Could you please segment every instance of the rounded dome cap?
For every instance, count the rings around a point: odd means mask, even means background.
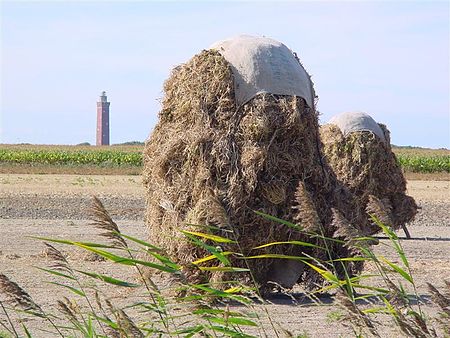
[[[357,131],[369,131],[375,134],[382,140],[386,142],[386,138],[383,131],[376,121],[372,117],[366,113],[362,112],[345,112],[336,115],[329,120],[328,124],[332,124],[336,125],[340,129],[344,136]]]
[[[310,108],[313,108],[315,95],[312,82],[309,75],[303,67],[297,57],[290,49],[280,42],[266,37],[258,37],[247,35],[239,35],[239,36],[214,43],[209,49],[218,51],[231,65],[234,77],[235,92],[236,102],[239,107],[257,95],[263,93],[269,93],[281,95],[299,96],[305,100]]]

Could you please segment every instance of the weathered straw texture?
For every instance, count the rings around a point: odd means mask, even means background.
[[[340,129],[331,123],[320,127],[320,133],[326,159],[339,180],[359,199],[356,203],[360,214],[364,214],[366,210],[370,211],[381,207],[388,218],[384,220],[396,229],[413,220],[417,212],[417,205],[412,197],[405,195],[406,189],[406,181],[390,145],[390,134],[385,125],[379,123],[387,141],[384,142],[370,131],[363,131],[353,132],[344,137]],[[379,227],[367,221],[364,227],[364,232],[369,235],[379,232]],[[377,199],[379,206],[373,206]]]
[[[269,221],[255,214],[255,210],[316,229],[324,227],[327,235],[331,236],[334,231],[331,227],[332,212],[329,206],[335,186],[321,160],[317,114],[300,97],[260,94],[238,109],[235,104],[232,72],[227,61],[216,51],[203,51],[185,64],[176,68],[165,84],[165,93],[158,123],[146,144],[144,152],[144,181],[147,191],[147,221],[150,242],[165,249],[169,255],[184,267],[187,277],[194,281],[220,281],[237,278],[236,274],[229,276],[216,272],[201,272],[189,263],[208,255],[207,251],[194,245],[186,239],[180,230],[189,230],[209,232],[238,241],[239,245],[225,244],[220,247],[224,251],[242,252],[245,256],[267,253],[281,253],[287,255],[300,255],[302,250],[297,246],[273,246],[264,249],[250,250],[256,246],[271,242],[303,239],[299,233],[284,225]],[[263,286],[271,277],[274,262],[270,259],[244,260],[234,256],[229,256],[233,266],[250,268],[257,282]],[[304,284],[311,284],[312,272],[305,271],[302,278]],[[209,228],[194,226],[189,224],[214,226]],[[218,265],[216,259],[211,264]]]

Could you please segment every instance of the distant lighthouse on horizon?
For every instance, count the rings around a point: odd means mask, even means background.
[[[107,100],[106,92],[104,90],[100,97],[100,101],[97,102],[97,124],[96,141],[96,145],[109,145],[110,143],[109,117],[109,108],[110,104]]]

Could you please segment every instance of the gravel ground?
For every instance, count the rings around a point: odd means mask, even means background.
[[[145,211],[145,193],[139,177],[131,176],[91,176],[85,177],[77,175],[14,175],[0,174],[0,217],[4,219],[70,219],[79,220],[89,218],[89,209],[93,195],[99,197],[114,218],[120,220],[143,220]],[[450,224],[450,181],[409,181],[409,194],[415,197],[418,205],[422,208],[411,226],[446,226]]]
[[[71,293],[44,282],[52,278],[33,266],[46,266],[51,262],[45,255],[44,244],[29,237],[38,236],[86,241],[101,241],[97,230],[88,224],[89,208],[92,195],[97,195],[104,203],[124,233],[145,239],[145,227],[142,221],[145,207],[144,190],[138,176],[27,175],[16,175],[0,174],[0,271],[16,281],[28,291],[39,304],[48,309],[54,309],[55,301]],[[435,316],[437,310],[429,301],[426,281],[442,289],[445,279],[450,280],[450,181],[409,181],[409,192],[422,208],[415,221],[408,227],[413,237],[439,237],[443,241],[402,241],[409,260],[419,294],[426,301],[423,307],[428,315]],[[323,306],[316,306],[301,297],[301,290],[295,290],[300,296],[295,303],[287,297],[274,297],[270,305],[255,308],[266,324],[269,318],[278,326],[288,329],[296,335],[308,333],[310,337],[345,337],[354,336],[351,330],[343,325],[334,318],[338,310],[333,298],[325,298]],[[72,247],[64,247],[64,252],[73,266],[114,276],[123,279],[133,281],[136,275],[127,268],[107,262],[97,261]],[[104,287],[103,291],[120,306],[142,299],[143,290],[139,288],[133,291]],[[48,333],[39,331],[41,322],[31,318],[26,324],[34,330],[34,337],[53,337]],[[380,327],[382,337],[400,337],[391,324]],[[383,245],[378,245],[375,250],[393,261],[397,257]],[[243,311],[241,307],[231,307],[232,310]],[[263,332],[252,331],[258,336]]]
[[[92,201],[92,196],[86,195],[76,195],[70,196],[59,194],[44,195],[28,194],[13,195],[9,194],[5,194],[0,199],[0,214],[3,219],[66,219],[79,220],[89,218],[89,212]],[[145,206],[145,198],[134,196],[119,196],[103,194],[97,195],[113,218],[117,220],[142,220],[144,216]]]
[[[144,191],[139,176],[98,176],[60,175],[14,175],[0,174],[0,217],[6,219],[67,219],[80,220],[89,218],[89,208],[92,202],[92,195],[99,197],[107,209],[114,218],[120,220],[143,220],[145,205]]]

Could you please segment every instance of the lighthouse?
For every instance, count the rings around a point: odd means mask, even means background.
[[[107,100],[106,92],[103,91],[99,101],[97,103],[97,124],[96,141],[96,145],[110,145],[109,117],[109,108],[110,104]]]

